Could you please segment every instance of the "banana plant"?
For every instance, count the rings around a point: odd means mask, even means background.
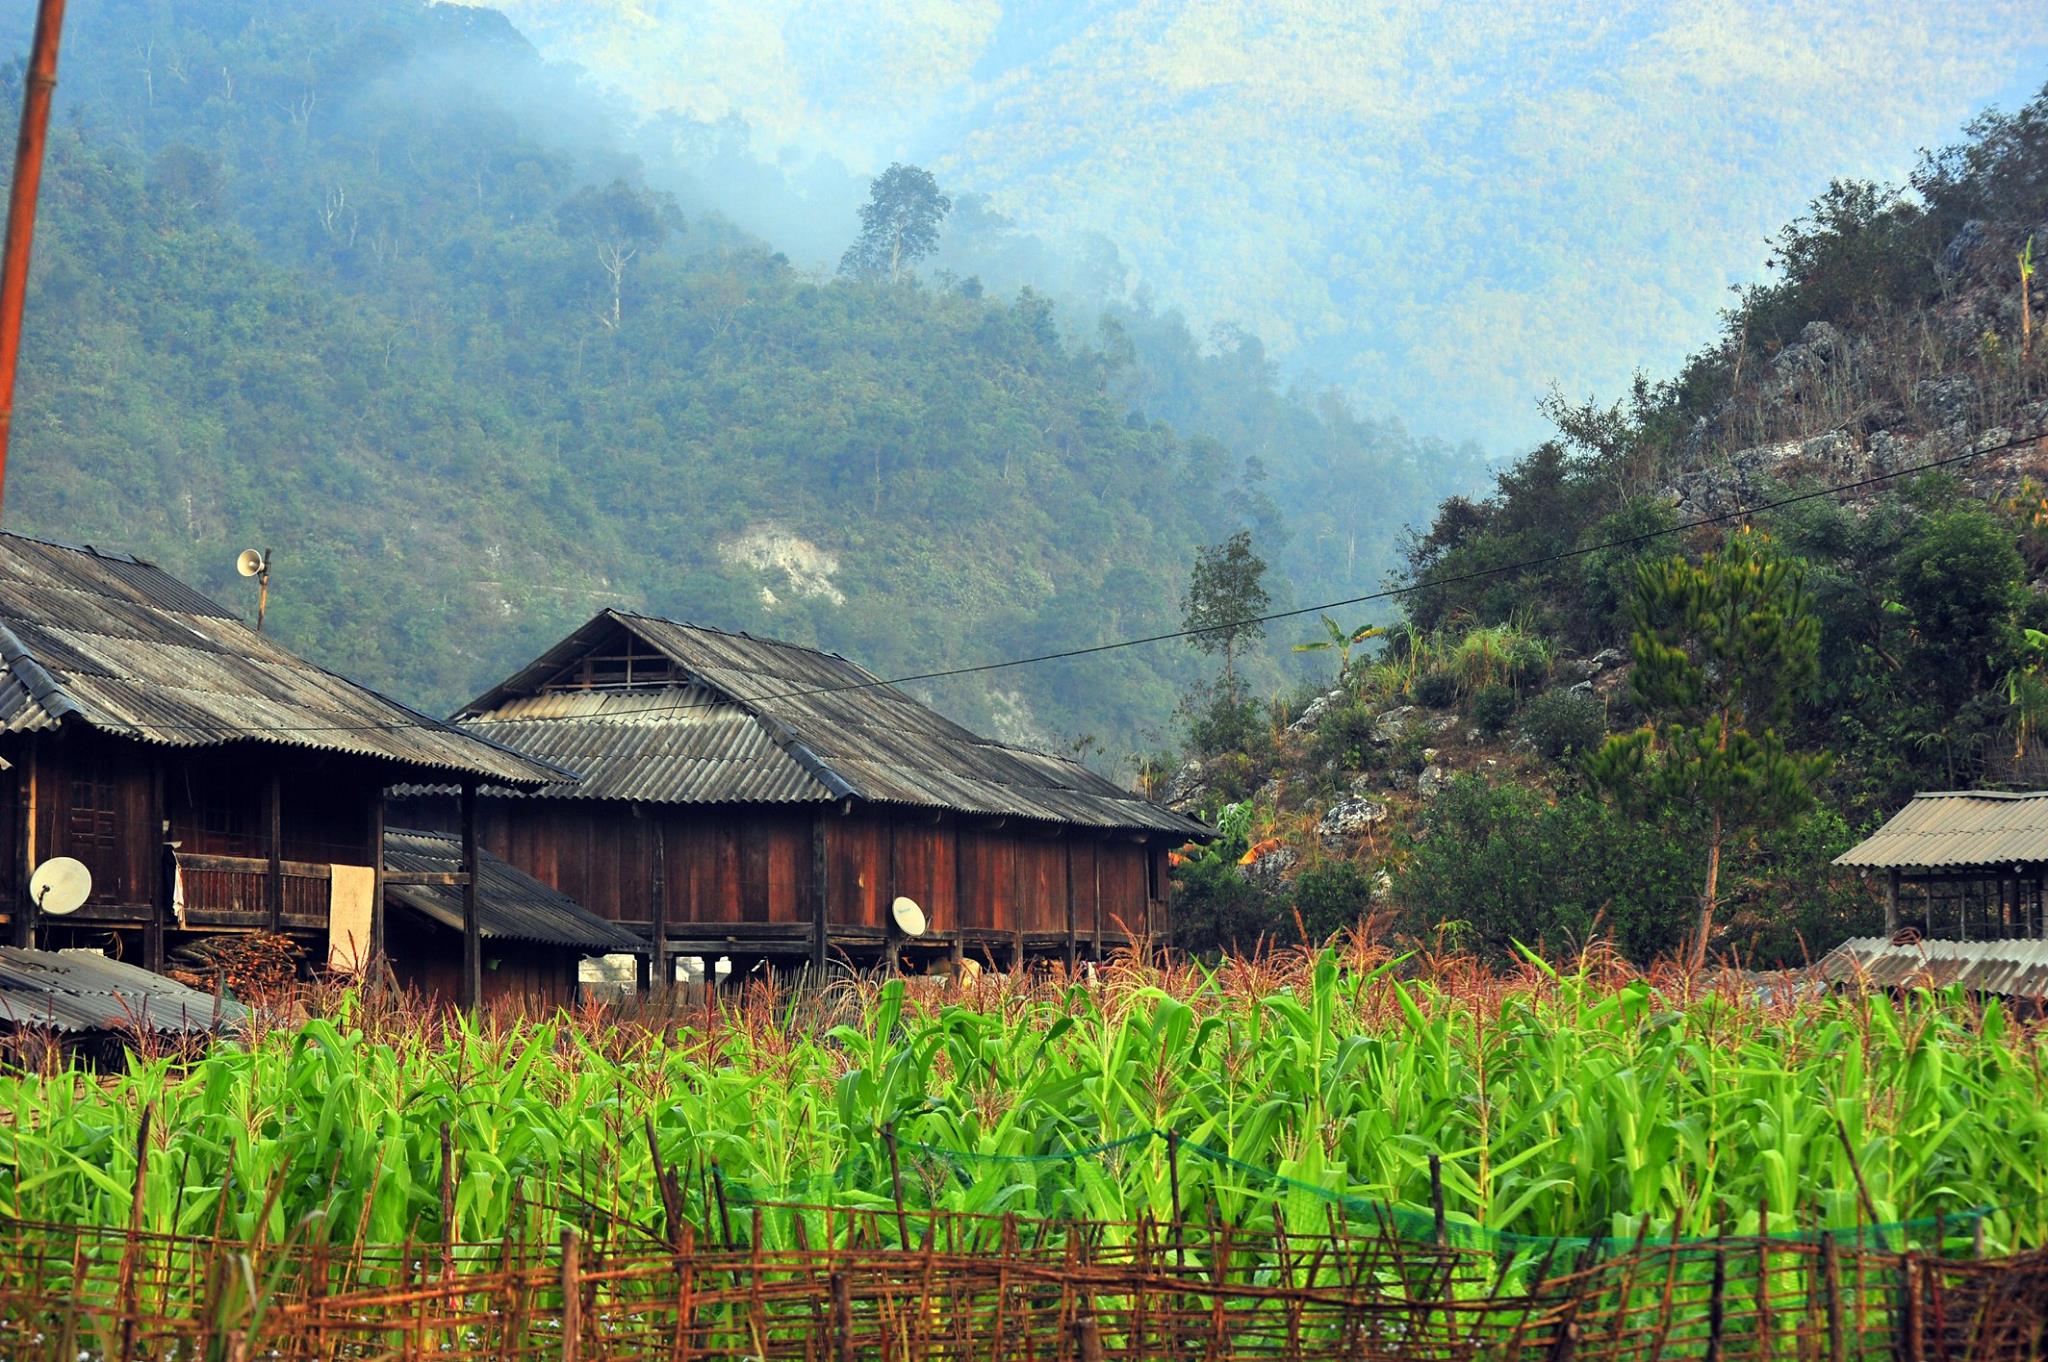
[[[1338,678],[1340,686],[1348,686],[1353,660],[1353,651],[1358,645],[1386,634],[1384,627],[1368,625],[1347,631],[1326,613],[1319,617],[1327,636],[1294,645],[1293,652],[1304,653],[1331,650],[1339,653],[1340,663]]]

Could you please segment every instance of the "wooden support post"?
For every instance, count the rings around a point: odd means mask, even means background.
[[[385,843],[387,819],[387,803],[385,791],[380,784],[373,800],[371,820],[371,864],[373,872],[370,931],[362,977],[366,980],[376,979],[386,968],[386,911],[385,900],[386,870]]]
[[[22,771],[18,777],[18,805],[19,825],[17,839],[18,864],[14,892],[15,909],[13,925],[14,945],[31,949],[34,944],[34,923],[36,907],[29,893],[29,882],[37,863],[37,804],[39,796],[39,741],[37,735],[30,733]]]
[[[167,778],[163,760],[159,757],[152,762],[151,821],[158,831],[155,846],[156,873],[151,915],[144,931],[143,966],[152,972],[161,973],[164,967],[165,926],[172,907],[175,866],[168,849],[169,824],[166,798]]]
[[[266,903],[270,932],[280,934],[283,928],[283,886],[282,855],[281,774],[273,767],[266,786],[266,846],[268,861],[266,884]]]
[[[666,806],[654,806],[652,813],[654,840],[652,851],[652,908],[651,953],[647,967],[649,986],[665,994],[673,985],[674,973],[668,950],[669,924],[666,885]]]
[[[829,831],[826,811],[819,811],[813,819],[811,865],[813,918],[810,963],[815,978],[821,983],[828,958],[830,914]],[[710,967],[707,963],[707,983]]]
[[[463,957],[461,999],[464,1008],[474,1011],[480,1006],[482,990],[482,960],[478,897],[479,861],[476,824],[477,804],[476,780],[472,778],[463,781],[461,788],[461,843],[462,869],[465,877],[463,887]]]
[[[1102,852],[1106,842],[1098,840],[1094,850],[1093,901],[1092,954],[1099,963],[1104,957],[1104,931],[1101,889],[1101,874]]]
[[[950,955],[955,980],[960,980],[965,956],[965,935],[967,916],[967,887],[962,850],[962,819],[956,815],[953,822],[953,852],[954,886],[952,920],[949,925],[953,934]]]
[[[1078,951],[1072,833],[1062,833],[1062,843],[1064,852],[1066,891],[1065,895],[1066,915],[1065,966],[1070,977],[1078,968]]]
[[[1898,868],[1893,868],[1889,871],[1885,918],[1885,931],[1888,938],[1899,931],[1899,916],[1901,872]]]

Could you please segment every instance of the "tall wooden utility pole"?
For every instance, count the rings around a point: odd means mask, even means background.
[[[40,0],[30,62],[27,71],[6,232],[4,258],[0,258],[0,514],[4,514],[5,476],[31,246],[51,100],[56,81],[58,53],[65,0]]]

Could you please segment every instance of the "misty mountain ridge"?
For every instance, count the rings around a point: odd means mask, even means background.
[[[990,292],[955,251],[925,285],[853,283],[810,274],[675,188],[620,130],[634,126],[570,71],[544,63],[502,14],[405,0],[363,4],[115,1],[71,16],[45,186],[16,431],[15,528],[139,551],[230,601],[243,598],[232,555],[249,544],[276,550],[271,626],[289,644],[428,708],[452,707],[606,604],[830,646],[889,676],[1077,647],[1172,627],[1194,550],[1249,524],[1273,563],[1280,601],[1367,589],[1386,569],[1399,528],[1471,478],[1478,461],[1320,399],[1282,394],[1259,342],[1241,332],[1205,348],[1176,315],[1128,302],[1097,327],[1033,290]],[[967,722],[1042,744],[1091,733],[1114,768],[1161,744],[1175,699],[1201,670],[1185,649],[1167,645],[933,686],[930,696]],[[964,221],[1028,254],[1033,248],[968,204]],[[1265,674],[1291,661],[1276,639]]]
[[[1571,396],[1624,390],[1636,370],[1668,371],[1762,261],[1762,242],[1819,188],[1820,173],[1891,179],[1983,106],[2023,101],[2048,57],[2048,26],[2038,3],[1998,0],[1965,7],[1739,0],[1712,9],[1641,2],[1588,6],[1399,0],[1367,7],[1335,0],[1064,0],[818,5],[805,0],[502,0],[547,56],[577,62],[655,124],[720,129],[713,140],[687,134],[674,154],[685,165],[754,161],[752,192],[721,207],[805,265],[836,256],[817,224],[842,221],[871,175],[893,160],[916,161],[1078,262],[1112,241],[1121,260],[1108,299],[1141,289],[1192,317],[1198,334],[1231,320],[1258,334],[1287,376],[1319,375],[1376,413],[1398,412],[1413,430],[1510,448],[1545,436],[1536,401],[1555,383]]]

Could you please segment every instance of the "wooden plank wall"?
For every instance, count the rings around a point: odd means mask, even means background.
[[[1065,934],[1072,895],[1074,932],[1080,944],[1146,929],[1149,860],[1165,852],[1125,838],[1103,838],[1084,831],[908,811],[825,811],[827,888],[834,926],[884,929],[892,900],[901,894],[919,902],[936,932]],[[673,933],[697,924],[756,923],[799,925],[813,921],[812,828],[817,808],[642,808],[597,801],[484,800],[478,825],[485,848],[581,902],[596,914],[643,931],[652,928],[656,837],[662,839],[666,916]],[[415,809],[394,814],[395,826],[433,822]]]

